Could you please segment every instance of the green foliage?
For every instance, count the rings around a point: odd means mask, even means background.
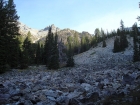
[[[51,31],[51,26],[49,29],[48,36],[46,36],[46,39],[44,47],[44,56],[43,54],[44,58],[44,63],[47,67],[48,65],[48,63],[50,59],[52,50],[53,48],[52,44],[53,42],[53,33]]]
[[[117,36],[114,41],[114,47],[113,52],[115,53],[120,51],[120,45],[119,38]]]
[[[41,50],[40,43],[38,41],[36,52],[35,62],[38,66],[41,62]]]
[[[106,47],[106,43],[104,39],[103,41],[103,46],[101,47]]]
[[[78,38],[78,34],[79,33],[75,32],[74,37],[74,53],[77,54],[79,53],[80,47],[80,43]]]
[[[48,64],[48,68],[51,69],[58,69],[59,67],[59,54],[57,44],[58,37],[56,33],[53,44],[52,45],[52,52],[50,53],[52,53],[49,60]]]
[[[114,47],[113,52],[115,52],[113,53],[118,52],[126,50],[124,49],[128,47],[128,43],[126,34],[124,28],[124,24],[122,20],[121,20],[120,24],[121,24],[120,28],[121,26],[121,30],[117,29],[117,35],[121,37],[119,38],[116,37],[114,41]]]
[[[57,44],[58,37],[56,32],[55,38],[52,32],[51,31],[51,26],[49,29],[48,36],[46,38],[44,49],[43,58],[44,56],[44,62],[46,65],[46,67],[47,65],[49,69],[58,69],[59,67],[59,54]]]
[[[100,28],[96,28],[94,34],[95,32],[95,36],[96,42],[97,43],[101,42],[101,33],[99,29]]]
[[[27,35],[27,36],[24,41],[22,47],[23,50],[21,54],[21,61],[20,68],[23,69],[27,68],[29,64],[30,65],[31,64],[33,59],[32,55],[33,55],[31,43],[31,38],[30,37],[31,35],[29,31]]]
[[[75,65],[72,52],[71,48],[71,44],[69,44],[68,59],[67,62],[67,67],[73,67]]]
[[[102,47],[106,47],[106,42],[105,41],[106,37],[103,30],[101,28],[102,37],[103,43]]]
[[[28,50],[26,49],[24,49],[21,54],[20,59],[21,57],[20,65],[20,69],[24,69],[28,68],[29,61],[28,54]]]
[[[93,55],[97,52],[94,52],[89,55]]]
[[[90,45],[90,41],[89,38],[86,36],[82,36],[81,41],[81,47],[80,51],[81,53],[85,51],[89,50],[91,43]]]
[[[136,61],[140,61],[140,39],[138,35],[139,34],[137,24],[134,24],[132,28],[133,30],[132,35],[133,33],[133,39],[134,47],[133,51],[134,51],[133,57],[133,61],[136,62]]]
[[[19,56],[19,43],[17,37],[19,31],[18,26],[18,22],[17,22],[19,18],[16,11],[14,2],[12,1],[14,0],[8,0],[7,2],[3,0],[0,0],[0,72],[5,72],[7,67],[6,65],[7,65],[12,68],[14,68],[18,66]]]

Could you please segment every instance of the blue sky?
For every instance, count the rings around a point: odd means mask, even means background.
[[[19,21],[23,23],[32,28],[38,29],[42,29],[49,25],[53,24],[61,29],[68,28],[79,31],[79,32],[86,31],[87,31],[92,34],[94,33],[95,28],[101,28],[105,30],[111,30],[116,29],[120,26],[120,22],[121,18],[124,22],[124,25],[127,27],[133,26],[134,22],[137,22],[136,18],[139,14],[140,16],[139,0],[13,0],[16,5],[17,12],[20,17]]]

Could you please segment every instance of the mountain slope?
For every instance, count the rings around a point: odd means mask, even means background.
[[[135,90],[136,87],[139,86],[140,80],[140,71],[136,68],[139,68],[140,62],[132,63],[133,49],[133,41],[132,37],[128,37],[129,46],[124,52],[114,53],[112,51],[114,42],[114,38],[106,39],[107,47],[102,48],[102,43],[98,44],[97,48],[92,48],[88,51],[74,56],[75,62],[76,63],[75,67],[69,68],[62,68],[58,70],[54,71],[52,70],[48,70],[45,66],[41,65],[37,67],[36,66],[32,66],[25,70],[21,72],[17,68],[0,76],[0,90],[3,94],[0,94],[0,99],[7,104],[12,102],[12,104],[17,103],[22,104],[24,103],[28,105],[32,103],[41,104],[55,104],[66,105],[68,104],[73,105],[77,105],[102,104],[106,104],[103,100],[113,97],[124,97],[120,99],[123,102],[134,102],[139,101],[134,99],[140,98],[138,95],[138,97],[132,96],[129,94],[131,90]],[[111,103],[110,99],[106,101],[109,103],[115,104],[121,102],[114,99]],[[139,89],[136,89],[136,92],[139,93]]]
[[[40,41],[44,42],[47,35],[48,34],[49,26],[48,26],[43,29],[39,30],[31,28],[24,24],[19,22],[19,31],[21,35],[26,36],[28,35],[26,34],[30,31],[32,35],[32,37],[31,37],[34,43],[38,41]],[[61,42],[66,43],[67,41],[68,36],[72,36],[73,37],[75,33],[78,33],[79,41],[80,39],[83,35],[90,37],[91,37],[91,34],[87,33],[89,32],[84,32],[84,31],[81,33],[77,32],[77,31],[66,28],[67,29],[61,29],[57,27],[53,24],[51,26],[53,34],[54,33],[57,31],[59,41],[63,41]]]
[[[94,66],[92,65],[106,66],[104,65],[108,66],[110,65],[114,66],[126,63],[132,63],[133,49],[133,39],[132,37],[128,37],[129,46],[126,50],[126,51],[118,53],[114,53],[112,52],[114,44],[114,38],[111,38],[106,40],[107,46],[108,47],[102,48],[102,43],[99,43],[97,47],[96,48],[92,48],[89,50],[81,54],[75,56],[75,60],[76,64],[80,65],[84,64],[85,65],[89,65]]]

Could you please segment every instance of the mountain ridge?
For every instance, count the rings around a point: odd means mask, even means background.
[[[60,37],[59,40],[61,39],[64,40],[65,43],[66,41],[67,36],[73,35],[71,36],[73,36],[76,31],[79,35],[79,38],[81,34],[81,37],[84,33],[85,34],[89,36],[93,36],[91,34],[85,31],[81,32],[81,33],[75,30],[74,30],[67,28],[61,29],[57,27],[53,24],[49,26],[47,26],[44,28],[39,30],[37,29],[32,28],[23,23],[19,22],[19,33],[24,36],[27,36],[27,32],[28,34],[29,30],[32,36],[33,42],[34,43],[47,36],[49,28],[50,26],[52,28],[52,32],[54,33],[57,32],[58,34],[58,36],[65,36],[61,34],[63,34],[68,35],[63,39],[63,37]]]

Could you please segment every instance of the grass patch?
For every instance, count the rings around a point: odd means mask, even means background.
[[[93,55],[97,52],[94,52],[89,55]]]

